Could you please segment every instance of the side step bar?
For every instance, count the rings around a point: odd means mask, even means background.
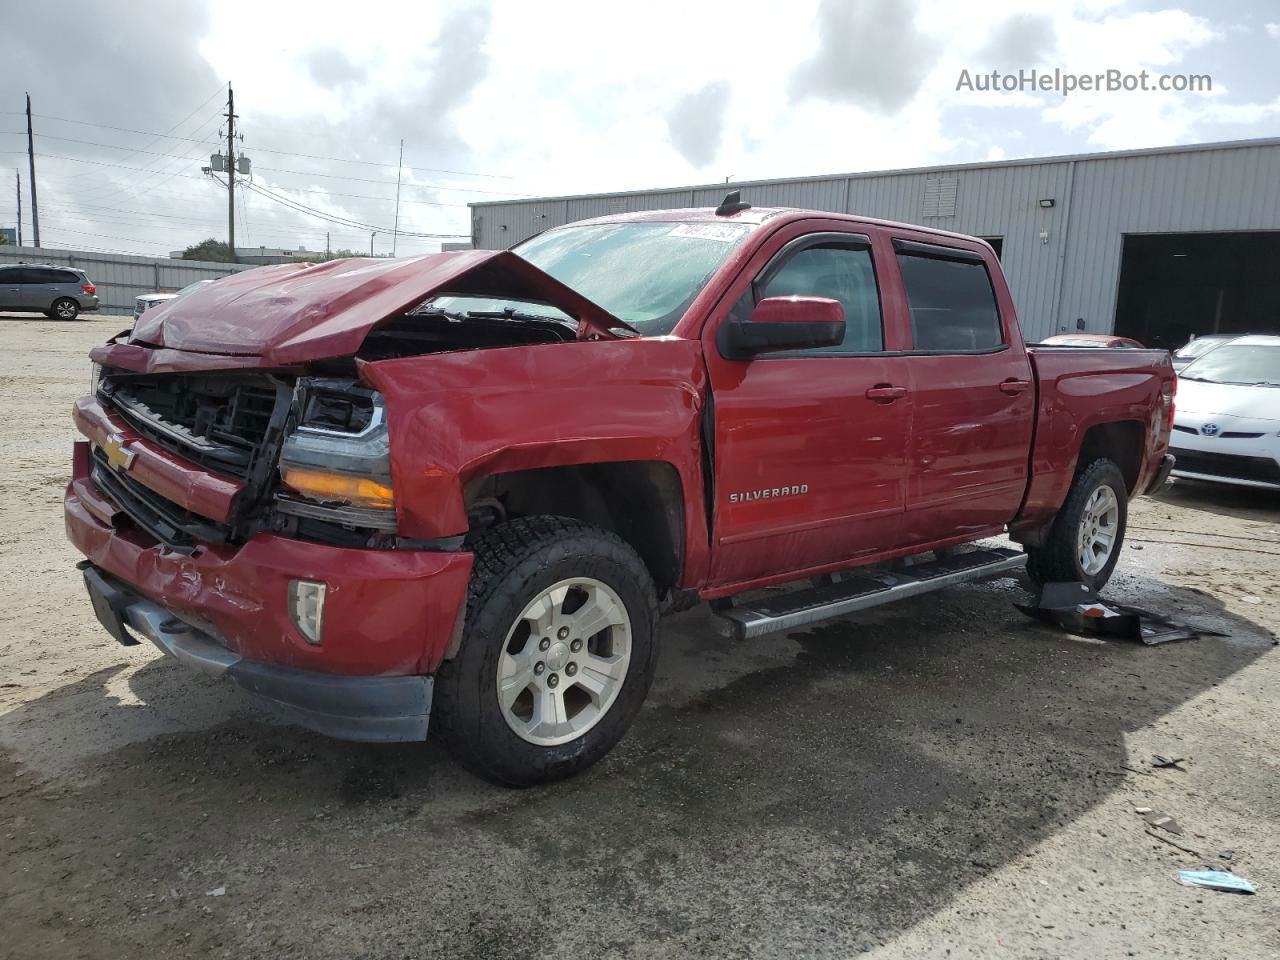
[[[847,574],[835,583],[739,603],[718,614],[724,636],[744,640],[775,632],[794,629],[957,584],[991,577],[1022,568],[1027,558],[1021,551],[1005,548],[991,548],[956,554],[946,558],[911,565],[900,570]]]

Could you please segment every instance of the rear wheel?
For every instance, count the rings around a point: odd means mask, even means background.
[[[1082,582],[1099,591],[1109,580],[1119,557],[1126,529],[1128,494],[1123,474],[1115,463],[1107,459],[1097,459],[1079,472],[1043,546],[1027,548],[1029,575],[1037,582]]]
[[[51,315],[59,320],[70,321],[76,319],[80,311],[79,305],[73,298],[60,298],[53,303],[51,310]]]
[[[464,636],[456,658],[443,664],[436,677],[434,724],[459,762],[488,779],[509,786],[529,786],[573,775],[602,758],[625,733],[647,694],[656,664],[657,603],[651,576],[635,551],[611,533],[562,517],[533,517],[499,525],[475,537],[469,544],[475,555]]]

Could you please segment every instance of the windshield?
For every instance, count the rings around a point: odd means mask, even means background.
[[[1233,384],[1280,386],[1280,345],[1236,345],[1232,344],[1214,350],[1188,366],[1179,375],[1182,379]]]
[[[668,334],[712,275],[750,230],[746,224],[644,222],[589,225],[552,230],[528,240],[512,251],[647,336]],[[458,313],[514,311],[565,320],[565,314],[547,305],[467,297],[438,297],[429,306]]]
[[[1230,341],[1228,339],[1216,338],[1201,338],[1191,341],[1175,352],[1174,356],[1179,359],[1188,360],[1201,356]]]
[[[187,285],[177,291],[176,295],[180,296],[213,281],[207,280],[200,280]]]

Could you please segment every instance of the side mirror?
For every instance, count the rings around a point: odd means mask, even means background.
[[[785,350],[817,349],[841,345],[844,339],[846,323],[842,304],[835,299],[807,296],[767,297],[758,303],[746,322],[727,321],[721,325],[718,340],[721,353],[728,359],[749,359],[759,354]]]

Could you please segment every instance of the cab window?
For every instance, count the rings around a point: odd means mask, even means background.
[[[918,254],[899,250],[898,261],[910,311],[914,350],[941,353],[982,351],[996,349],[1003,344],[1003,335],[995,296],[985,264],[979,260],[957,259]]]
[[[836,244],[822,244],[802,249],[794,254],[758,287],[757,299],[781,296],[814,296],[838,300],[844,308],[846,327],[844,340],[840,345],[803,352],[841,355],[883,351],[884,342],[880,303],[870,249],[864,246],[848,246]]]

